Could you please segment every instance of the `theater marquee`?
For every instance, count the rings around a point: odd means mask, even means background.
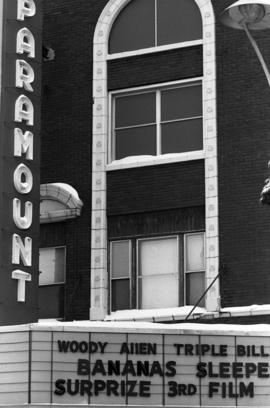
[[[37,0],[0,0],[0,90],[1,94],[0,105],[0,255],[0,324],[13,324],[37,321],[38,255],[39,223],[39,172],[40,158],[39,149],[41,83],[41,28],[42,24],[41,1]]]
[[[5,369],[0,385],[0,405],[17,404],[16,407],[27,403],[34,407],[38,404],[46,406],[60,405],[66,407],[81,405],[86,406],[153,406],[204,407],[209,406],[222,407],[226,406],[239,407],[253,406],[270,407],[270,336],[255,335],[247,336],[245,331],[230,335],[224,332],[200,333],[200,324],[195,332],[184,333],[179,330],[171,329],[164,325],[164,329],[141,330],[137,328],[118,332],[105,326],[104,329],[76,328],[59,324],[55,329],[37,326],[20,332],[0,333],[0,356],[4,349]]]

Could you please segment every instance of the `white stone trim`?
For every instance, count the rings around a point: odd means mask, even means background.
[[[107,236],[106,213],[106,175],[108,151],[108,103],[107,80],[107,59],[111,58],[108,54],[108,41],[111,27],[118,14],[131,0],[110,0],[103,10],[97,23],[94,36],[93,59],[93,95],[94,99],[93,114],[93,162],[92,185],[92,233],[91,254],[92,258],[91,275],[91,297],[90,320],[101,320],[107,315],[108,301],[108,284],[106,276],[107,264]],[[216,80],[215,57],[215,18],[211,0],[195,0],[201,12],[203,29],[203,109],[204,115],[203,119],[205,160],[206,194],[205,206],[206,210],[206,251],[207,255],[206,280],[207,285],[211,283],[213,279],[218,273],[218,254],[219,250],[218,227],[218,188],[216,114]],[[208,292],[206,298],[206,307],[208,311],[216,311],[219,306],[219,281],[218,279]],[[100,273],[99,284],[97,277]]]
[[[164,164],[172,163],[181,162],[204,159],[205,157],[205,153],[203,149],[198,151],[194,151],[185,153],[173,154],[167,155],[153,156],[144,160],[133,161],[131,162],[127,162],[119,160],[112,161],[111,163],[106,166],[106,170],[109,171],[129,168],[150,166]]]
[[[107,60],[111,60],[129,57],[134,56],[138,56],[147,54],[151,53],[162,52],[169,50],[183,48],[199,45],[203,44],[203,40],[193,40],[195,41],[190,41],[160,46],[152,47],[147,48],[133,51],[114,53],[116,54],[110,54],[107,56]]]

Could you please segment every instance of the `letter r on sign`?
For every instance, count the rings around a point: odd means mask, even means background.
[[[31,83],[33,83],[35,78],[34,71],[30,64],[23,60],[17,60],[16,63],[16,87],[20,88],[24,88],[26,90],[30,92],[34,91],[32,86]]]

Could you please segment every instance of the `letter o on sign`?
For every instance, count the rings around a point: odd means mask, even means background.
[[[22,164],[21,164],[19,165],[18,165],[14,172],[13,181],[14,179],[14,186],[18,193],[25,194],[29,193],[32,189],[33,185],[33,176],[31,171],[26,165]]]

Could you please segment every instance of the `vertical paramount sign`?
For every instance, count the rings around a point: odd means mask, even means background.
[[[38,305],[37,296],[38,286],[39,202],[40,126],[41,72],[41,29],[42,25],[41,0],[0,0],[0,59],[0,90],[1,94],[0,105],[0,257],[0,325],[25,323],[37,320]]]

